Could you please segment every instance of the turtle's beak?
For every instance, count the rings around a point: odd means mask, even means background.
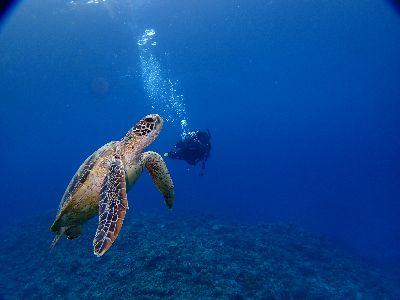
[[[156,119],[155,123],[158,124],[162,125],[163,124],[163,120],[161,116],[157,114],[155,114],[155,119]]]

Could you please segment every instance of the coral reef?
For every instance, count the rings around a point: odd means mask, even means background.
[[[120,234],[113,246],[102,258],[93,256],[92,241],[96,225],[95,219],[86,225],[82,236],[78,240],[68,241],[63,237],[52,253],[48,251],[53,235],[47,230],[53,219],[51,214],[33,218],[6,230],[7,234],[0,246],[0,262],[2,269],[0,276],[0,299],[11,299],[222,299],[382,299],[400,299],[400,287],[390,281],[383,272],[350,255],[323,237],[310,234],[293,225],[283,224],[257,225],[235,224],[195,213],[173,211],[142,214],[130,210]]]

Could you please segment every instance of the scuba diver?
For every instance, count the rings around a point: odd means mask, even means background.
[[[211,136],[209,129],[206,129],[206,131],[193,131],[189,132],[183,136],[181,140],[176,144],[172,150],[163,155],[172,159],[177,159],[186,161],[189,165],[195,165],[200,162],[202,162],[200,175],[202,175],[205,167],[206,162],[210,156],[211,146],[210,140]]]

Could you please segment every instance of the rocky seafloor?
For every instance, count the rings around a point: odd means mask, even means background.
[[[93,256],[92,241],[96,227],[96,219],[89,222],[80,238],[71,242],[63,238],[52,252],[48,251],[53,236],[48,230],[53,218],[50,214],[33,218],[3,231],[3,240],[0,246],[0,299],[233,299],[380,299],[400,299],[400,283],[387,277],[384,272],[351,255],[325,238],[310,234],[293,225],[281,224],[253,225],[235,224],[199,214],[173,211],[166,214],[154,213],[141,214],[130,210],[121,232],[115,243],[102,258]]]

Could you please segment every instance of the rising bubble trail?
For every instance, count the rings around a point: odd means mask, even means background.
[[[139,50],[142,75],[145,91],[150,100],[152,109],[163,113],[167,122],[175,123],[179,122],[182,130],[182,137],[188,132],[188,125],[186,109],[183,95],[178,92],[178,81],[170,79],[167,75],[161,64],[159,59],[155,56],[154,51],[157,45],[156,38],[156,33],[154,29],[146,29],[142,35],[138,38],[137,43]]]

